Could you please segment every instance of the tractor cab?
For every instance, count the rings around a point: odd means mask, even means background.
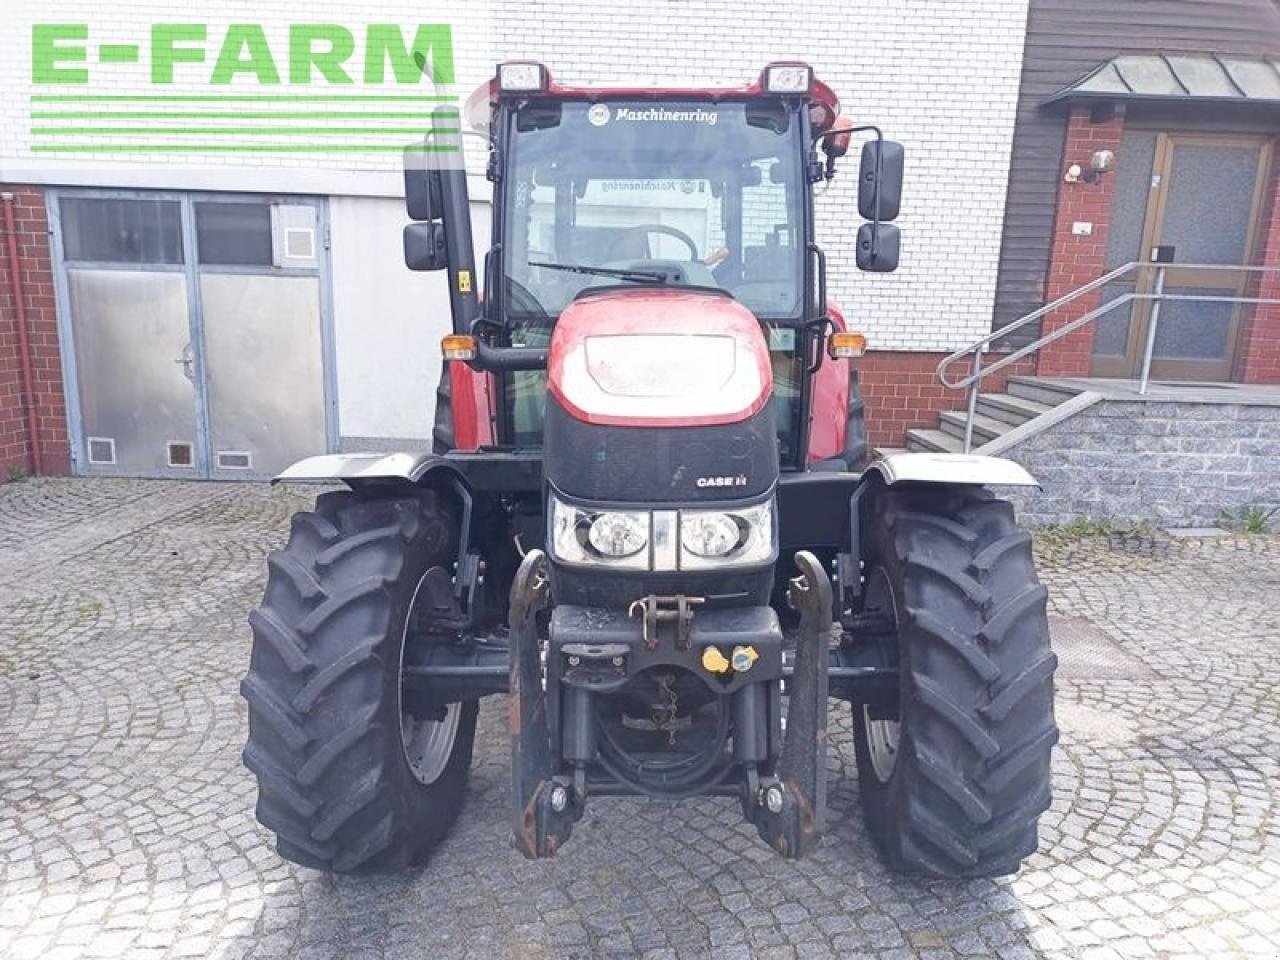
[[[856,131],[840,117],[839,100],[804,64],[771,64],[748,86],[716,88],[574,87],[558,84],[540,63],[508,63],[467,102],[467,119],[488,137],[494,215],[492,241],[483,271],[489,298],[453,332],[485,342],[472,366],[498,375],[488,387],[495,410],[492,434],[474,439],[527,448],[542,446],[546,391],[541,359],[560,317],[578,298],[612,292],[621,310],[633,295],[668,287],[722,295],[739,304],[759,320],[772,374],[771,410],[784,469],[845,453],[843,423],[832,429],[833,410],[818,410],[819,435],[816,449],[808,425],[813,403],[813,375],[821,373],[828,334],[842,329],[842,320],[826,301],[825,254],[815,241],[813,188],[830,181],[855,132],[875,133],[862,155],[859,208],[870,221],[858,234],[858,263],[866,269],[888,272],[897,266],[898,234],[894,225],[902,184],[902,150],[869,127]],[[466,179],[441,162],[443,138],[406,154],[406,191],[411,212],[440,216],[430,201]],[[406,227],[406,253],[410,268],[441,269],[442,259],[416,260],[413,253],[452,242],[450,262],[465,264],[470,224],[434,223]],[[821,374],[832,400],[847,394],[848,367],[842,362]]]

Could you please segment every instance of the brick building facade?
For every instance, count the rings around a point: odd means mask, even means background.
[[[0,240],[0,258],[3,264],[3,282],[0,286],[0,476],[30,472],[39,460],[42,473],[66,473],[70,464],[63,382],[48,231],[43,192],[32,188],[13,188],[0,185],[0,203],[11,205],[18,262],[18,277],[12,274],[7,235]],[[21,292],[27,331],[31,384],[24,384],[18,324],[19,311],[15,298]],[[34,406],[37,437],[31,437],[27,408]],[[38,446],[39,457],[33,457],[33,444]]]

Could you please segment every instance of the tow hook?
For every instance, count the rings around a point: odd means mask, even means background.
[[[704,603],[706,598],[681,595],[663,596],[651,594],[633,602],[627,611],[630,617],[642,617],[642,635],[645,649],[652,651],[658,647],[658,623],[675,621],[677,627],[676,647],[682,650],[689,650],[694,607]]]

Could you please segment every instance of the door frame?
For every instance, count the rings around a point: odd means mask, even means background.
[[[1258,146],[1259,156],[1244,246],[1245,253],[1243,265],[1252,265],[1256,256],[1267,183],[1270,177],[1274,136],[1260,133],[1212,132],[1173,129],[1158,131],[1149,181],[1159,177],[1158,185],[1149,187],[1139,251],[1147,261],[1159,239],[1167,208],[1175,145],[1184,144],[1211,146],[1241,145]],[[1244,328],[1242,303],[1233,309],[1227,340],[1228,355],[1223,363],[1185,358],[1174,360],[1153,359],[1151,375],[1156,378],[1230,381],[1238,375],[1243,358]],[[1131,315],[1125,354],[1115,357],[1092,355],[1090,363],[1090,376],[1136,378],[1140,372],[1153,300],[1130,301]],[[1173,277],[1176,287],[1190,287],[1199,285],[1228,287],[1223,278],[1225,271],[1197,271],[1177,268],[1176,261],[1166,269],[1166,288]],[[1135,294],[1154,293],[1157,269],[1141,269],[1136,277]],[[1247,296],[1250,274],[1241,272],[1233,284],[1239,296]]]
[[[229,479],[225,475],[216,477],[212,458],[204,326],[194,208],[196,203],[206,201],[308,205],[316,208],[317,260],[316,268],[240,266],[217,266],[215,272],[257,275],[317,277],[319,285],[319,298],[323,404],[326,450],[317,452],[333,453],[339,450],[339,431],[329,209],[327,196],[211,191],[186,191],[149,189],[60,187],[46,189],[46,211],[50,234],[59,353],[62,367],[72,474],[77,475],[112,475],[174,478],[172,474],[140,473],[128,470],[100,469],[88,470],[82,402],[80,394],[67,270],[71,266],[81,269],[177,273],[185,275],[187,286],[188,331],[192,348],[194,370],[193,397],[196,430],[194,467],[189,476],[193,479]],[[72,266],[66,261],[60,203],[62,198],[163,200],[179,202],[184,256],[182,264],[128,264],[77,260]],[[243,480],[271,479],[268,475],[246,469]]]

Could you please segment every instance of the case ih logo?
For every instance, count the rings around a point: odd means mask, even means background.
[[[453,34],[450,24],[371,24],[355,29],[333,23],[307,23],[282,26],[236,23],[214,29],[201,23],[155,23],[135,42],[121,42],[118,26],[81,23],[36,23],[31,32],[31,148],[33,153],[400,152],[429,131],[458,134],[457,96],[447,90],[455,81]],[[91,92],[91,81],[109,81],[112,94]],[[435,152],[460,152],[457,144],[420,147]]]
[[[695,481],[695,487],[702,488],[745,487],[749,481],[745,475],[737,475],[735,476],[716,476],[698,477]]]

